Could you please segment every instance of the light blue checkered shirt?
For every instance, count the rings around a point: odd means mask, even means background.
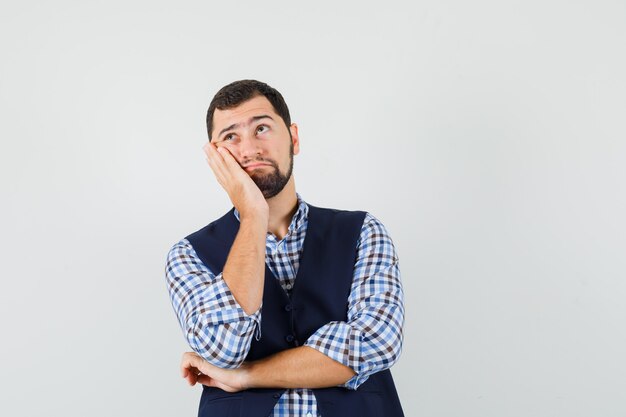
[[[402,348],[404,316],[403,293],[396,251],[388,232],[379,220],[367,213],[364,220],[357,245],[357,254],[348,306],[348,322],[331,322],[318,329],[304,344],[353,369],[357,374],[343,385],[347,389],[355,390],[372,374],[391,367],[398,359]],[[198,257],[190,243],[183,238],[170,249],[165,270],[168,289],[173,307],[187,341],[192,349],[210,363],[223,368],[236,368],[245,360],[253,337],[259,337],[262,305],[256,313],[248,315],[237,302],[220,274],[213,274]],[[298,206],[285,237],[279,241],[268,231],[266,241],[266,263],[290,296],[298,268],[308,222],[308,206],[297,193]],[[288,389],[278,401],[270,417],[297,416],[307,417],[320,416],[313,391],[308,389]],[[235,215],[239,221],[239,212],[235,209]]]

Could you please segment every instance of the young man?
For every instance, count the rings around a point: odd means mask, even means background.
[[[219,417],[312,416],[335,417],[402,416],[403,413],[389,369],[400,356],[404,318],[403,295],[396,251],[384,226],[369,213],[321,208],[306,203],[296,191],[293,174],[293,156],[299,153],[298,126],[290,120],[288,108],[280,93],[266,84],[253,80],[241,80],[223,87],[212,100],[207,115],[208,142],[204,147],[208,163],[219,183],[227,193],[234,207],[223,216],[175,244],[168,253],[166,275],[171,301],[192,352],[182,355],[181,374],[192,386],[197,382],[204,385],[198,415]]]

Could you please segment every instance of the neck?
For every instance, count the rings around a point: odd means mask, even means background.
[[[266,200],[269,208],[269,216],[268,231],[272,233],[279,240],[283,238],[287,233],[291,221],[297,209],[298,204],[295,189],[295,183],[293,174],[281,192],[275,196]]]

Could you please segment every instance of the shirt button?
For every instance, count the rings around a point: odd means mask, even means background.
[[[288,290],[292,289],[292,285],[290,284],[286,284],[285,288],[286,286],[286,290],[287,288]]]
[[[309,412],[305,415],[308,417],[312,417],[312,414],[313,413]]]

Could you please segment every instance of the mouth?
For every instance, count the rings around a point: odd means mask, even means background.
[[[245,167],[243,168],[246,170],[253,170],[262,167],[266,166],[270,166],[269,164],[259,163],[255,163],[257,164],[252,164]]]

